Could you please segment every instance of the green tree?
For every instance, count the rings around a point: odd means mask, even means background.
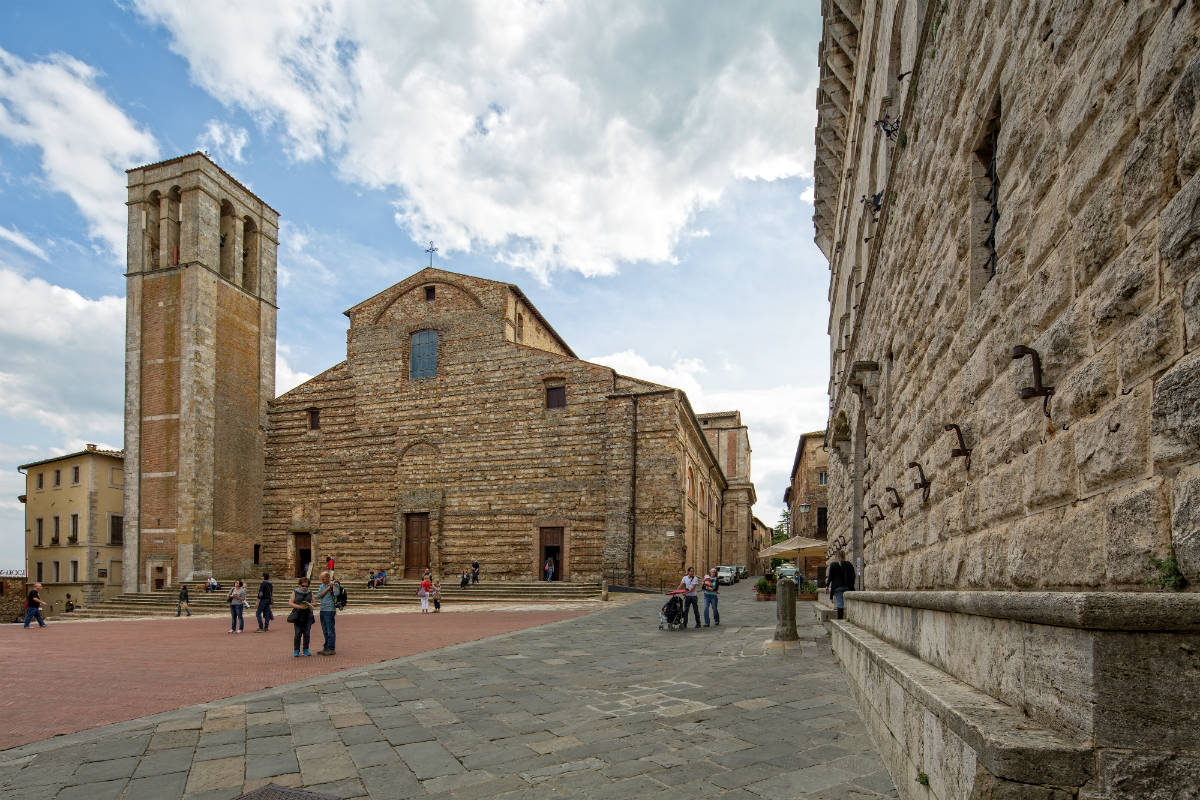
[[[789,509],[785,508],[782,513],[773,533],[772,544],[781,542],[791,537],[791,515]]]

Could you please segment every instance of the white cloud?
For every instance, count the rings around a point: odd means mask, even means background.
[[[828,410],[828,401],[825,387],[784,384],[768,388],[712,392],[704,388],[699,377],[707,371],[702,360],[691,358],[676,359],[670,366],[654,365],[633,350],[587,359],[613,368],[626,375],[683,389],[696,413],[736,410],[741,412],[743,423],[748,426],[752,453],[752,475],[758,498],[754,512],[769,525],[774,525],[782,509],[782,495],[788,484],[797,443],[802,433],[824,428]]]
[[[58,432],[66,440],[121,441],[123,428],[123,351],[125,312],[125,299],[109,296],[94,300],[36,278],[25,278],[0,262],[0,297],[4,298],[0,322],[0,408],[3,416],[20,423],[34,423]]]
[[[90,237],[97,239],[112,256],[123,261],[126,247],[125,169],[157,158],[157,143],[151,134],[139,129],[97,84],[98,73],[94,68],[69,56],[56,54],[43,61],[26,61],[0,48],[0,134],[20,145],[41,148],[43,176],[49,187],[70,197],[88,223]]]
[[[197,149],[208,151],[219,162],[229,162],[244,163],[243,151],[249,140],[249,133],[245,128],[237,127],[214,119],[208,121],[196,141]]]
[[[19,248],[34,255],[45,262],[50,260],[43,249],[19,231],[0,226],[0,238],[9,242]]]
[[[612,273],[620,262],[670,262],[696,211],[713,205],[737,178],[774,179],[811,173],[815,78],[806,49],[797,45],[811,20],[791,4],[637,4],[466,0],[444,4],[276,0],[251,4],[226,0],[201,5],[133,0],[142,15],[166,27],[197,84],[226,104],[243,107],[265,127],[278,126],[296,159],[332,157],[347,180],[397,193],[395,218],[418,240],[435,239],[444,251],[494,250],[498,259],[545,279],[554,269],[571,268],[587,275]]]
[[[291,354],[290,350],[286,345],[277,344],[275,371],[275,389],[276,397],[311,379],[314,375],[293,369],[287,361]]]

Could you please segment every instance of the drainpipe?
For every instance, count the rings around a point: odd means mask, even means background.
[[[630,531],[629,558],[628,568],[630,585],[635,585],[634,573],[636,548],[636,521],[638,434],[638,420],[639,398],[637,394],[631,395],[632,407],[631,436],[631,476],[629,521]]]

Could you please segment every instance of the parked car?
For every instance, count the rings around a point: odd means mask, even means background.
[[[798,569],[795,565],[789,564],[785,564],[775,568],[775,573],[777,580],[788,579],[795,581],[797,579]]]
[[[749,577],[748,569],[746,565],[738,565],[737,568],[738,580]]]
[[[718,584],[722,584],[731,585],[736,582],[736,569],[731,566],[717,566],[717,572]]]

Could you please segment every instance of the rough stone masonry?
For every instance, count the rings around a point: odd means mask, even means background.
[[[823,0],[815,189],[815,238],[831,265],[830,538],[846,542],[860,566],[863,591],[849,595],[847,620],[833,622],[834,646],[902,797],[1172,798],[1200,796],[1200,529],[1200,11],[1198,2]]]

